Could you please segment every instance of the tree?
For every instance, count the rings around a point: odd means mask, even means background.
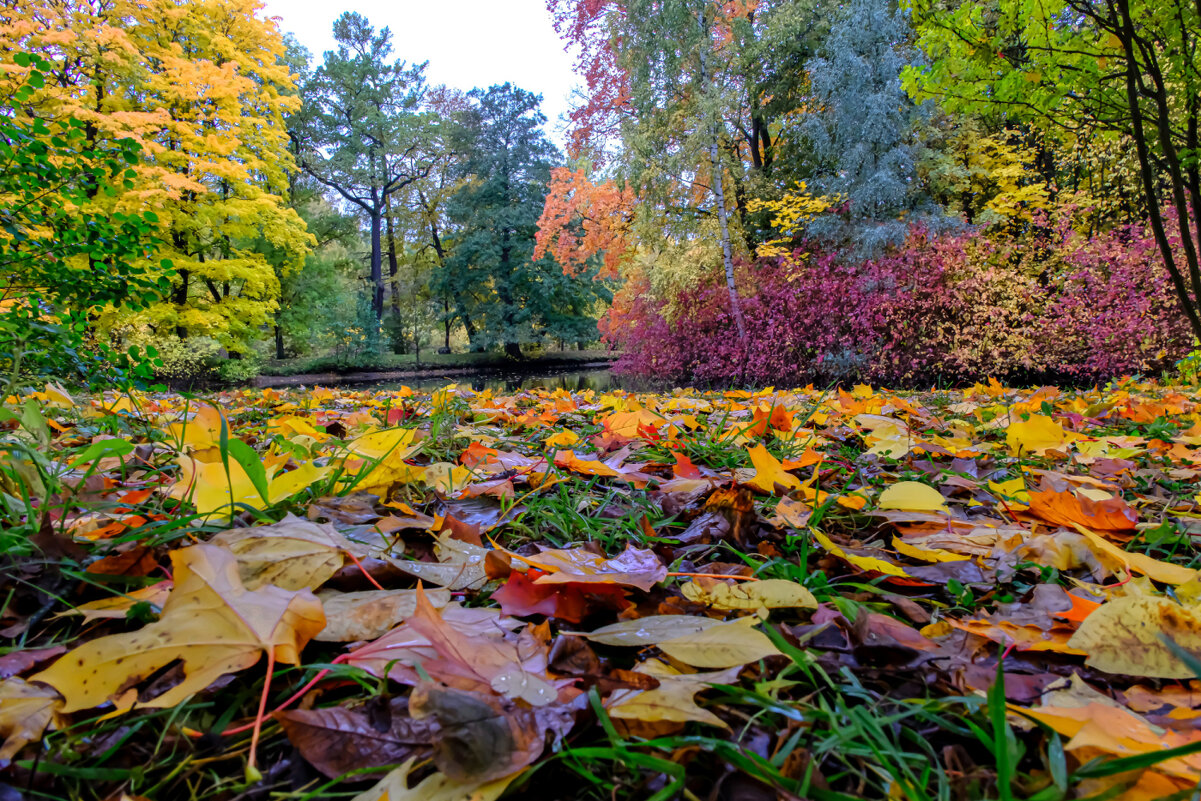
[[[364,286],[360,274],[362,259],[366,249],[358,219],[333,207],[322,195],[319,187],[301,182],[291,192],[292,203],[315,239],[315,245],[302,267],[280,275],[280,308],[276,315],[274,327],[276,359],[283,359],[289,354],[313,353],[329,345],[356,322],[356,296],[363,292]]]
[[[414,271],[425,270],[442,271],[448,269],[448,260],[456,241],[457,231],[447,212],[450,199],[469,179],[458,166],[470,141],[459,129],[460,120],[470,110],[470,103],[465,93],[443,86],[435,86],[427,93],[425,104],[441,122],[433,131],[428,149],[430,168],[427,174],[410,184],[404,191],[394,213],[400,238],[413,245]],[[443,329],[443,347],[450,349],[452,328],[456,320],[464,326],[469,339],[476,339],[476,330],[463,297],[445,293],[434,299],[441,307],[439,319]],[[416,299],[414,311],[417,317],[427,316],[426,302]],[[399,281],[393,280],[393,303],[399,305]]]
[[[324,63],[307,78],[302,89],[304,107],[293,128],[301,165],[313,178],[365,213],[370,225],[372,304],[377,323],[383,318],[385,284],[382,265],[384,219],[392,196],[429,173],[431,167],[427,147],[436,120],[419,109],[424,89],[424,64],[408,66],[402,61],[390,61],[392,50],[391,31],[386,27],[377,32],[361,14],[345,12],[335,21],[333,30],[338,50],[325,53]]]
[[[183,5],[175,0],[64,0],[58,3],[4,5],[0,10],[0,49],[27,49],[50,61],[46,83],[28,98],[27,107],[46,120],[80,119],[88,146],[128,137],[144,147],[131,188],[90,197],[86,210],[97,213],[156,211],[162,245],[149,264],[168,258],[176,267],[170,296],[134,314],[123,308],[102,315],[99,324],[114,336],[138,343],[196,336],[209,337],[234,353],[245,352],[270,320],[279,291],[275,268],[258,246],[266,239],[283,255],[285,271],[302,263],[310,242],[300,218],[284,202],[288,175],[294,166],[282,117],[298,102],[289,93],[293,78],[283,58],[283,43],[274,22],[260,18],[258,0],[196,0]]]
[[[808,64],[815,109],[806,116],[804,127],[820,166],[811,182],[816,191],[841,199],[842,212],[817,215],[809,226],[811,234],[839,246],[850,245],[859,256],[877,256],[884,248],[902,243],[915,216],[922,213],[929,222],[938,218],[917,177],[914,135],[919,111],[906,96],[901,84],[901,72],[916,56],[909,46],[910,33],[904,12],[896,7],[894,0],[852,0],[843,7],[817,57]]]
[[[912,0],[919,44],[929,56],[929,64],[907,71],[907,84],[915,96],[936,98],[949,109],[1000,114],[1038,126],[1049,136],[1086,140],[1099,132],[1131,142],[1137,158],[1143,206],[1177,296],[1195,334],[1201,338],[1201,124],[1201,7],[1193,0],[1055,0],[1033,4],[1016,0],[961,0],[952,3]]]
[[[444,270],[436,274],[434,291],[465,299],[477,330],[473,347],[501,345],[510,357],[521,358],[521,345],[538,342],[545,337],[578,339],[583,329],[596,330],[591,308],[606,295],[604,285],[593,283],[591,275],[569,276],[550,258],[533,258],[537,221],[543,208],[550,171],[558,155],[541,128],[546,118],[538,111],[539,97],[507,84],[469,93],[474,106],[464,117],[462,136],[466,137],[461,168],[468,182],[452,196],[447,213],[459,229],[458,240]]]
[[[75,118],[49,122],[27,114],[24,103],[42,86],[51,64],[43,59],[16,53],[13,64],[24,71],[24,81],[0,97],[0,222],[4,230],[0,245],[0,370],[9,381],[0,396],[7,395],[13,381],[30,374],[68,375],[86,379],[95,367],[120,358],[102,348],[95,359],[89,359],[84,346],[95,347],[94,316],[106,306],[128,309],[146,308],[169,290],[170,264],[152,272],[144,266],[159,244],[156,236],[158,219],[152,212],[99,214],[85,210],[92,196],[132,189],[141,148],[129,138],[89,145],[84,122]]]

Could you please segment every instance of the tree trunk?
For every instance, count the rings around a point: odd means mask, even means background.
[[[371,213],[371,281],[373,289],[373,297],[372,308],[377,324],[382,321],[384,288],[382,272],[382,244],[381,239],[382,217],[381,210],[378,203]]]
[[[282,328],[277,321],[274,327],[275,351],[277,360],[283,360],[285,357],[284,344]]]
[[[392,310],[395,315],[400,315],[398,276],[398,264],[392,217],[390,209],[390,195],[385,207],[386,233],[388,246],[389,272]]]
[[[523,357],[519,343],[511,342],[507,342],[504,346],[504,351],[507,356],[515,360],[521,360]]]
[[[723,189],[722,173],[715,133],[709,147],[709,153],[712,172],[713,188],[718,217],[723,258],[728,294],[740,342],[745,350],[747,339],[745,324],[741,309],[740,298],[736,288],[725,196]]]
[[[444,306],[444,347],[449,353],[450,347],[451,325],[451,320],[449,299],[444,298],[443,302]]]
[[[1151,227],[1178,297],[1195,336],[1201,339],[1201,317],[1198,312],[1197,298],[1190,294],[1168,238],[1161,211],[1155,174],[1148,146],[1139,94],[1139,80],[1135,39],[1136,33],[1129,8],[1128,0],[1119,0],[1118,5],[1121,16],[1120,39],[1127,59],[1126,78],[1127,104],[1132,116],[1132,132],[1140,169],[1140,175],[1146,195]],[[1185,247],[1187,266],[1195,290],[1199,282],[1196,249]],[[1188,224],[1187,209],[1180,209],[1183,215],[1181,222],[1183,242],[1191,244]],[[1170,120],[1161,116],[1155,123],[1161,127],[1170,125]],[[1177,170],[1172,182],[1180,175]]]
[[[708,153],[712,175],[711,182],[718,219],[723,260],[730,303],[745,362],[747,337],[740,301],[735,282],[726,201],[723,185],[723,176],[718,147],[719,141],[719,123],[715,120],[712,124]],[[707,91],[709,87],[709,77],[707,73],[707,57],[710,41],[709,27],[703,10],[697,15],[701,31],[700,53],[698,77],[703,88]]]

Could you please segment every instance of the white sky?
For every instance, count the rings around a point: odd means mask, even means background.
[[[377,30],[385,26],[392,30],[395,56],[411,63],[429,62],[426,72],[428,84],[444,84],[464,90],[509,82],[543,97],[542,111],[548,119],[547,131],[562,148],[560,117],[569,109],[569,95],[577,82],[572,70],[572,60],[554,30],[544,0],[349,0],[264,0],[264,15],[278,17],[281,31],[294,33],[302,45],[308,48],[318,64],[325,51],[334,49],[331,26],[338,15],[348,10],[363,14]]]

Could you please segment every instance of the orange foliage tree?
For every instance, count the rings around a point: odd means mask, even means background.
[[[549,254],[554,257],[567,273],[576,275],[594,256],[602,259],[598,277],[617,278],[620,266],[632,252],[630,230],[636,197],[630,187],[619,187],[612,179],[597,184],[589,178],[586,170],[558,167],[553,170],[543,211],[539,219],[534,258],[539,259]]]

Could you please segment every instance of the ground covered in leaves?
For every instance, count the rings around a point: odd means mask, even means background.
[[[501,796],[574,799],[933,799],[1192,798],[1201,776],[1201,586],[1196,538],[1201,536],[1201,394],[1135,382],[1086,391],[1005,388],[994,383],[956,392],[905,394],[868,389],[630,395],[531,391],[513,397],[463,391],[238,391],[202,400],[169,395],[73,396],[58,386],[6,400],[0,415],[0,637],[1,798],[166,799],[494,799]]]

